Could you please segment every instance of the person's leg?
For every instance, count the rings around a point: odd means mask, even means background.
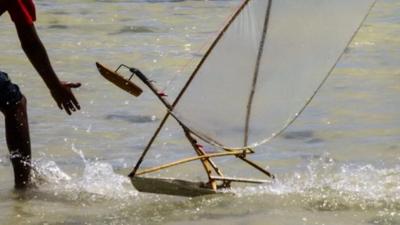
[[[17,85],[11,83],[6,73],[0,72],[0,111],[4,114],[5,118],[6,135],[7,145],[10,153],[10,157],[14,170],[15,184],[15,188],[22,189],[20,188],[25,188],[29,185],[30,179],[30,173],[31,167],[30,163],[31,157],[31,152],[28,120],[26,106],[26,99],[21,93]]]
[[[19,189],[24,188],[28,186],[30,182],[31,158],[31,150],[30,141],[28,120],[26,106],[26,101],[25,97],[22,97],[21,101],[3,111],[5,118],[6,133],[6,137],[8,148],[10,152],[10,157],[13,167],[14,171],[15,183],[15,188]]]

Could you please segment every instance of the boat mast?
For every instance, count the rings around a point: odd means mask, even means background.
[[[268,28],[272,4],[272,0],[268,0],[268,6],[266,11],[265,18],[263,26],[263,30],[259,45],[257,58],[255,66],[255,70],[253,75],[253,79],[252,86],[247,106],[247,108],[245,126],[244,142],[244,146],[248,146],[249,126],[251,115],[252,105],[256,88],[259,72],[260,67],[261,59],[263,55],[265,42],[266,37]]]
[[[147,153],[153,144],[156,138],[165,124],[167,120],[187,89],[208,57],[215,47],[219,41],[234,21],[242,11],[245,7],[251,0],[244,0],[230,19],[227,23],[221,30],[205,54],[200,61],[195,69],[182,89],[172,104],[170,110],[166,114],[160,123],[158,127],[148,143],[143,151],[141,156],[135,166],[133,170],[129,175],[130,177],[134,177]]]

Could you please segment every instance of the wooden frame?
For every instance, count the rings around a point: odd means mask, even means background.
[[[181,90],[172,104],[165,98],[165,94],[160,92],[146,76],[137,69],[124,65],[120,65],[115,73],[98,63],[96,64],[101,74],[108,80],[124,90],[136,96],[140,95],[142,90],[130,81],[133,76],[137,76],[158,98],[167,109],[167,112],[153,135],[144,150],[131,173],[129,175],[134,185],[137,181],[140,187],[138,190],[144,191],[152,189],[148,192],[180,195],[187,196],[195,196],[212,193],[216,193],[218,189],[229,187],[231,182],[259,183],[266,183],[266,180],[258,180],[243,178],[238,178],[226,177],[223,173],[211,159],[218,157],[233,156],[273,179],[275,177],[266,170],[254,162],[245,157],[255,152],[251,148],[228,149],[222,149],[226,152],[212,153],[207,153],[198,143],[197,138],[210,143],[221,146],[218,142],[204,135],[198,135],[184,124],[172,113],[180,100],[212,52],[233,22],[247,6],[251,0],[242,0],[242,2],[226,24],[220,31],[193,71],[189,78]],[[139,170],[140,166],[153,143],[165,124],[169,116],[173,116],[182,128],[187,139],[190,143],[197,156],[187,158],[148,169]],[[156,178],[148,178],[143,175],[196,160],[200,160],[208,177],[208,183],[196,182],[191,182],[174,179]],[[261,60],[263,56],[264,47],[266,39],[271,11],[271,5],[274,0],[265,0],[269,2],[264,19],[262,35],[259,44],[256,62],[252,79],[252,88],[248,98],[247,106],[244,141],[244,146],[248,146],[248,140],[251,114],[253,101],[258,79]],[[317,88],[307,100],[304,105],[285,125],[280,131],[276,132],[274,136],[278,135],[291,125],[304,110],[325,82],[343,55],[344,50],[330,69]],[[131,73],[130,79],[125,79],[116,72],[122,67],[127,68]],[[347,44],[348,46],[361,26],[360,25]],[[165,190],[160,190],[156,185],[165,186]],[[376,2],[375,0],[371,5],[369,11],[370,12]],[[369,13],[367,13],[362,22],[366,19]]]
[[[257,183],[255,184],[270,182],[267,180],[262,180],[243,178],[226,177],[223,173],[212,160],[212,158],[230,156],[234,156],[244,162],[256,169],[270,178],[275,178],[272,174],[254,162],[246,158],[246,155],[255,153],[251,148],[235,149],[223,149],[225,152],[206,153],[196,139],[196,135],[177,118],[171,113],[176,105],[178,99],[172,104],[169,103],[164,94],[160,92],[146,76],[140,70],[121,64],[115,72],[108,69],[100,63],[96,63],[99,72],[111,82],[131,94],[141,89],[135,85],[126,85],[122,87],[117,84],[121,84],[131,83],[130,79],[135,75],[153,92],[167,109],[167,113],[147,145],[132,171],[129,175],[134,185],[141,191],[155,193],[160,193],[187,196],[196,196],[205,194],[216,193],[218,189],[230,187],[231,182]],[[170,115],[174,117],[183,130],[186,137],[190,143],[197,156],[186,158],[151,168],[139,170],[141,163]],[[142,177],[143,175],[159,171],[171,167],[194,161],[200,160],[208,177],[207,183],[185,181],[173,179],[153,178]],[[121,67],[125,67],[132,73],[129,79],[126,79],[117,73]],[[153,185],[164,185],[163,189],[154,188]],[[135,179],[139,176],[143,178]],[[210,191],[204,190],[209,189]]]
[[[146,146],[132,171],[129,176],[135,186],[134,178],[146,174],[158,171],[171,167],[196,160],[200,160],[208,177],[208,182],[206,188],[216,191],[220,188],[225,188],[230,187],[231,182],[262,183],[267,182],[264,180],[258,180],[242,178],[237,178],[225,177],[223,173],[212,160],[211,158],[229,156],[234,156],[244,162],[261,172],[270,178],[275,178],[272,174],[254,162],[246,158],[247,155],[255,152],[251,148],[236,149],[222,149],[226,152],[214,153],[206,153],[202,147],[198,142],[196,138],[203,138],[196,134],[187,127],[177,118],[171,113],[193,80],[204,63],[219,41],[224,35],[232,23],[240,14],[250,0],[244,0],[222,29],[214,40],[209,48],[198,64],[172,104],[165,98],[165,94],[160,92],[146,76],[140,70],[121,64],[114,73],[114,77],[121,77],[117,72],[121,67],[125,67],[132,73],[129,79],[122,81],[122,88],[120,79],[115,84],[131,94],[136,92],[138,87],[124,85],[130,83],[130,79],[134,76],[138,77],[158,98],[167,109],[167,112],[160,124]],[[190,143],[197,156],[187,158],[148,169],[139,170],[141,163],[165,124],[170,115],[174,118],[182,128],[187,139]],[[181,182],[175,183],[170,180],[160,179],[141,179],[144,181],[149,181],[150,185],[146,185],[154,192],[159,193],[161,192],[157,189],[152,188],[152,185],[162,185],[171,184],[172,186],[166,189],[165,193],[170,194],[175,194],[179,195],[179,191],[175,190],[183,187]],[[184,181],[185,185],[196,187],[197,194],[209,193],[201,191],[204,185],[192,182],[192,183]],[[270,8],[272,0],[268,0],[269,4],[264,26],[264,36],[267,30]],[[96,63],[100,73],[106,72],[109,76],[110,70],[105,71],[99,69],[105,67],[100,64]],[[191,196],[191,192],[183,189],[184,195]],[[116,80],[104,75],[109,81],[113,82]],[[247,143],[247,131],[246,129],[245,143]],[[144,184],[142,191],[147,190]],[[250,96],[249,105],[252,99]],[[256,71],[255,77],[258,77]],[[259,55],[263,54],[260,51]]]

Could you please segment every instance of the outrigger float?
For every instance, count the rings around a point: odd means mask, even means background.
[[[120,88],[137,97],[142,93],[142,89],[132,81],[133,76],[139,78],[157,97],[166,108],[167,112],[143,152],[129,176],[137,190],[144,192],[183,196],[198,196],[217,193],[230,187],[233,182],[263,184],[272,182],[275,176],[253,161],[249,160],[247,156],[254,153],[254,148],[269,141],[283,132],[302,113],[335,68],[376,2],[375,0],[243,0],[220,31],[203,56],[174,101],[170,103],[165,95],[137,68],[121,65],[115,71],[111,70],[99,63],[96,64],[100,74]],[[140,169],[143,160],[169,117],[173,117],[178,122],[194,151],[194,156],[152,168]],[[196,160],[201,161],[208,178],[207,182],[198,182],[168,178],[150,177],[148,174]],[[213,158],[232,156],[249,165],[266,176],[265,180],[245,178],[229,177],[214,163]],[[199,140],[214,146],[221,151],[206,152]],[[122,77],[118,72],[122,67],[131,73],[129,78]]]

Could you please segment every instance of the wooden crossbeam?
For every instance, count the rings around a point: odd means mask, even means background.
[[[160,166],[154,167],[148,169],[144,169],[139,171],[137,171],[136,175],[141,175],[154,172],[171,167],[186,163],[193,161],[204,159],[227,156],[232,155],[241,155],[245,153],[247,154],[251,154],[251,152],[247,150],[240,150],[242,151],[235,150],[237,151],[223,152],[208,154],[201,155],[187,158],[173,162],[165,164]]]

